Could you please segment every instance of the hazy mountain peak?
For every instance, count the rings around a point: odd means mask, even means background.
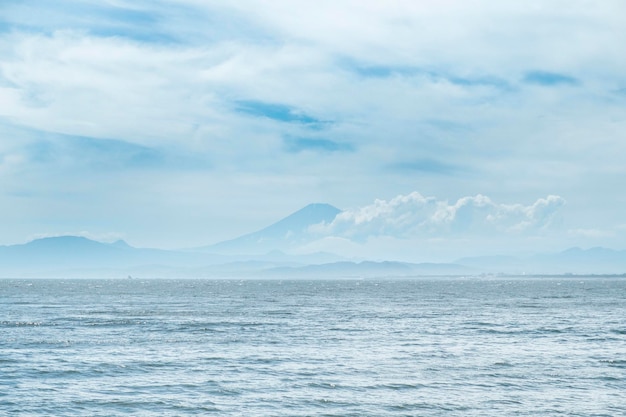
[[[26,244],[31,247],[38,247],[42,248],[47,247],[75,247],[88,245],[93,244],[100,244],[100,243],[81,236],[66,235],[62,236],[47,237],[36,239]]]
[[[127,249],[134,248],[125,241],[121,239],[109,244],[109,246],[111,246],[124,249]]]
[[[308,234],[308,229],[313,225],[332,222],[341,210],[329,204],[321,203],[312,203],[280,220],[258,231],[235,238],[235,239],[219,243],[210,247],[212,250],[242,253],[266,253],[271,250],[288,248],[294,243],[303,243],[308,241],[312,238]]]
[[[319,203],[314,203],[308,205],[277,222],[267,227],[256,233],[266,232],[279,233],[291,231],[293,232],[306,230],[310,226],[324,222],[330,222],[342,211],[337,208],[329,204]]]

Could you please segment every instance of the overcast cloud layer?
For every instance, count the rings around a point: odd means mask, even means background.
[[[327,202],[347,211],[325,227],[320,249],[338,242],[375,253],[382,246],[401,251],[402,242],[468,242],[476,252],[508,247],[560,250],[575,245],[626,248],[625,184],[626,176],[626,3],[620,0],[590,1],[243,1],[230,3],[213,1],[4,1],[0,6],[0,244],[23,242],[37,236],[69,233],[104,238],[121,237],[138,246],[183,247],[207,244],[256,230],[312,202]]]

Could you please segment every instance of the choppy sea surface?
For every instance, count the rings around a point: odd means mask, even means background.
[[[626,416],[626,278],[575,278],[461,279],[271,281],[251,280],[0,280],[0,416],[179,416],[192,415],[253,416]]]

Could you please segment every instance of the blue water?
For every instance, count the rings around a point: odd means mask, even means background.
[[[0,280],[0,415],[33,416],[127,416],[210,415],[235,416],[626,416],[626,279],[591,278],[497,279],[443,279],[336,281],[138,280]]]

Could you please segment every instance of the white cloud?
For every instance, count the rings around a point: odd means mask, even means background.
[[[552,226],[559,209],[566,203],[563,198],[554,195],[539,199],[530,205],[516,204],[499,204],[482,195],[463,197],[452,204],[432,197],[425,197],[416,191],[406,195],[400,195],[390,200],[376,200],[373,204],[356,209],[341,212],[331,224],[317,225],[310,230],[314,233],[348,237],[360,241],[373,236],[388,236],[402,238],[453,236],[487,236],[491,234],[532,234],[542,232]]]
[[[185,51],[170,50],[164,47],[145,48],[140,44],[117,38],[100,38],[73,31],[58,31],[49,36],[33,34],[12,36],[4,39],[5,58],[0,64],[2,76],[12,85],[12,98],[1,103],[0,114],[19,124],[47,131],[104,138],[123,138],[140,143],[153,143],[188,133],[195,120],[192,108],[201,97],[192,94],[189,85],[195,78],[184,69],[186,63],[194,57]]]
[[[351,211],[352,216],[332,225],[336,235],[363,239],[367,236],[460,236],[484,233],[517,234],[543,233],[553,225],[563,200],[552,196],[526,204],[503,204],[492,201],[532,201],[537,195],[566,194],[573,213],[580,213],[567,228],[610,229],[612,223],[623,223],[623,193],[613,192],[623,185],[626,119],[624,114],[626,79],[626,30],[626,2],[607,0],[590,7],[586,1],[492,1],[360,0],[303,2],[286,0],[225,2],[213,0],[186,0],[143,2],[120,0],[103,3],[83,2],[79,14],[68,1],[35,7],[15,1],[2,9],[7,29],[0,34],[0,129],[0,174],[7,189],[64,189],[88,179],[84,164],[63,164],[63,157],[33,168],[23,147],[52,132],[102,139],[114,139],[173,154],[169,161],[188,154],[206,162],[191,179],[166,165],[140,179],[147,184],[159,184],[166,177],[182,201],[196,201],[195,194],[206,196],[193,210],[218,215],[214,233],[224,237],[251,201],[265,201],[268,222],[303,202],[327,201],[340,206],[357,206],[377,195],[392,195],[415,188],[435,198],[412,194]],[[95,180],[77,211],[100,213],[94,204],[113,204],[103,195],[147,194],[148,190],[115,173]],[[321,122],[318,130],[236,111],[238,100],[283,105]],[[285,137],[312,143],[349,144],[352,152],[286,152]],[[15,224],[30,224],[12,199],[0,194],[0,204]],[[146,223],[143,232],[123,215],[113,229],[148,234],[169,222]],[[60,230],[74,230],[74,220],[48,209],[42,218],[58,219]],[[152,204],[156,220],[173,214],[169,204]],[[63,206],[60,193],[37,203],[41,207]],[[233,187],[241,177],[259,179],[256,187]],[[600,219],[587,206],[608,207]],[[291,185],[278,187],[266,178],[280,178]],[[12,127],[25,130],[21,135],[4,135]],[[197,225],[190,220],[179,225],[194,231]],[[449,204],[447,197],[472,194]],[[222,203],[222,213],[215,213],[215,201]],[[194,220],[211,224],[209,216]],[[550,85],[550,79],[570,81]],[[84,227],[99,231],[85,220]]]
[[[554,1],[547,4],[541,1],[456,1],[340,1],[295,2],[278,0],[270,2],[249,1],[229,3],[228,7],[243,15],[253,16],[258,25],[282,40],[289,39],[294,42],[311,44],[335,54],[343,54],[373,62],[396,65],[401,64],[454,65],[465,70],[490,69],[520,70],[519,62],[540,62],[553,68],[579,65],[590,55],[606,57],[597,47],[607,50],[619,45],[624,36],[622,29],[626,7],[620,0],[602,2],[592,10],[582,1]],[[571,43],[572,35],[577,38],[576,44]]]

